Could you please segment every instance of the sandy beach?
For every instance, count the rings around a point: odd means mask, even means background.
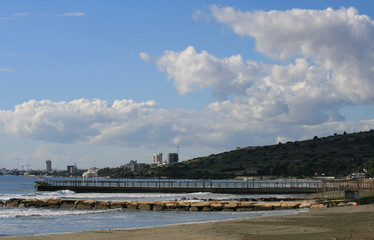
[[[25,236],[3,237],[2,240],[90,240],[111,240],[128,239],[135,240],[158,239],[162,240],[189,239],[200,240],[198,239],[210,240],[245,239],[278,240],[303,239],[303,240],[316,239],[353,239],[374,240],[374,204],[360,206],[310,209],[308,212],[303,212],[296,215],[279,216],[251,219],[245,219],[228,221],[204,223],[167,226],[128,230],[105,230],[43,236]]]

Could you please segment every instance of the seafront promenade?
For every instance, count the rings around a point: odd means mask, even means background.
[[[61,181],[50,179],[35,179],[35,191],[47,191],[70,190],[77,193],[82,192],[101,192],[144,193],[181,193],[204,192],[231,194],[304,194],[317,193],[321,186],[321,181],[262,181],[240,180],[236,181],[232,180],[225,180],[166,180],[162,179],[158,180],[109,180],[91,181],[65,180]]]

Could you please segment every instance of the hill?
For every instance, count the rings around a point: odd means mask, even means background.
[[[180,178],[192,179],[201,178],[212,179],[231,178],[239,176],[246,176],[309,177],[320,175],[343,177],[357,171],[362,172],[364,168],[368,170],[368,176],[374,177],[374,129],[366,132],[347,134],[345,133],[340,135],[336,134],[332,136],[319,138],[317,136],[310,140],[290,142],[268,146],[239,148],[235,150],[198,158],[163,167],[153,168],[150,169],[142,176],[157,177],[165,176],[169,178]]]

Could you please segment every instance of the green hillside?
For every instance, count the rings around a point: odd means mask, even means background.
[[[208,178],[212,179],[229,178],[240,176],[266,176],[287,177],[291,176],[298,177],[311,177],[316,174],[321,175],[341,177],[346,176],[356,171],[362,172],[363,167],[368,170],[368,175],[373,177],[374,171],[374,130],[370,131],[350,134],[345,134],[319,138],[317,136],[310,140],[292,142],[267,146],[242,148],[205,157],[200,157],[187,161],[163,167],[153,168],[142,174],[143,176],[154,177],[159,177],[164,176],[170,178]]]

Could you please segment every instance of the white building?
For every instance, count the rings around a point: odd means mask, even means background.
[[[158,164],[156,165],[161,164],[162,164],[162,153],[155,153],[154,155],[153,153],[152,160],[152,164]]]

